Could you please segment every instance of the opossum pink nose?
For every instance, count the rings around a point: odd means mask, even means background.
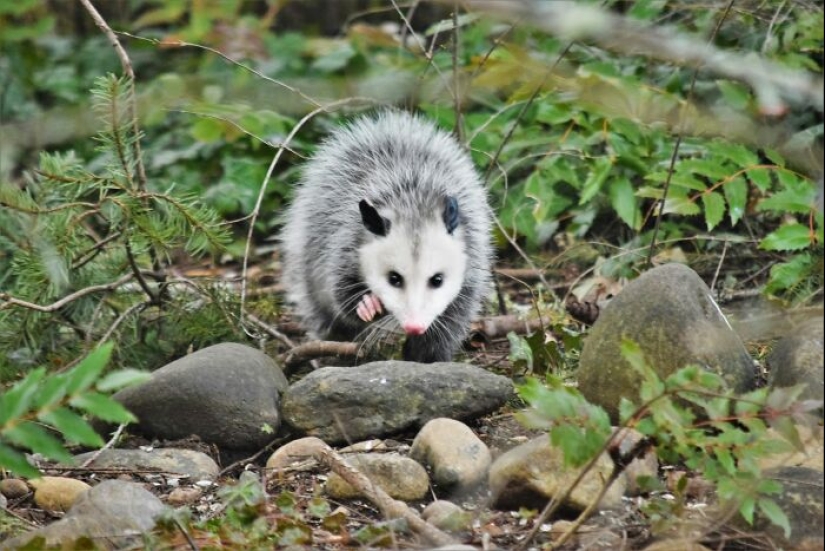
[[[424,334],[427,328],[424,324],[416,322],[407,322],[402,325],[404,330],[407,335],[420,335]]]

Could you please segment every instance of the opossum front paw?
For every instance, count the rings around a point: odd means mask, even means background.
[[[370,322],[378,315],[383,313],[383,305],[378,297],[371,293],[366,293],[361,299],[356,310],[357,314],[362,321],[366,322]]]

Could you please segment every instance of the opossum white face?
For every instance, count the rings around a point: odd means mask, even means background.
[[[394,316],[408,335],[419,335],[424,333],[458,295],[463,285],[467,261],[463,240],[463,228],[459,226],[458,204],[454,198],[447,196],[442,212],[422,223],[416,232],[400,221],[392,221],[390,211],[383,217],[368,201],[361,201],[360,206],[363,224],[373,237],[359,250],[361,273],[368,288],[382,303],[385,309]]]

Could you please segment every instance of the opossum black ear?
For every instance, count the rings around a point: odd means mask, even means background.
[[[366,200],[361,200],[359,203],[359,208],[364,226],[372,233],[379,236],[386,236],[390,228],[390,221],[380,215],[373,205],[372,205]]]
[[[457,200],[453,196],[448,196],[445,202],[445,206],[443,214],[443,218],[448,234],[452,234],[458,225],[459,221],[459,209]]]

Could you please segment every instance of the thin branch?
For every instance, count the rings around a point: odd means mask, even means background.
[[[456,0],[453,5],[452,16],[453,27],[452,38],[452,48],[451,52],[452,56],[453,86],[452,90],[453,94],[455,118],[455,124],[453,132],[456,138],[459,142],[463,142],[463,122],[461,106],[462,102],[462,93],[459,74],[459,61],[460,35],[458,17],[458,3]]]
[[[341,100],[322,106],[318,107],[307,114],[297,123],[283,141],[270,163],[260,188],[256,203],[249,218],[249,227],[243,256],[241,280],[240,312],[239,317],[242,326],[245,313],[245,304],[247,284],[247,275],[255,225],[261,209],[268,185],[276,167],[286,147],[294,138],[300,130],[310,119],[323,112],[327,112],[351,104],[374,104],[373,100],[365,98],[356,97]]]
[[[53,303],[45,306],[36,304],[13,297],[6,293],[0,293],[0,301],[4,302],[0,306],[0,310],[6,309],[12,306],[17,306],[41,312],[48,313],[53,312],[82,297],[91,294],[113,290],[119,287],[133,278],[135,274],[129,273],[117,280],[110,283],[88,287],[72,293]]]
[[[130,111],[134,137],[133,145],[135,160],[138,172],[138,188],[145,191],[147,179],[143,162],[140,141],[140,132],[135,83],[135,74],[130,60],[127,53],[120,43],[115,33],[89,0],[79,0],[114,48],[123,69],[129,80],[130,93]]]
[[[682,120],[676,128],[677,135],[668,169],[667,178],[663,186],[662,197],[658,202],[660,206],[657,214],[656,221],[646,261],[646,267],[651,268],[653,255],[656,248],[656,241],[659,233],[661,221],[664,216],[664,207],[675,170],[675,166],[681,144],[683,139],[684,131],[682,127]],[[710,36],[709,43],[713,41],[721,28],[723,23],[729,14],[735,0],[729,0],[727,6],[719,19]],[[701,67],[699,66],[694,69],[687,95],[688,103],[693,95],[699,71]],[[681,111],[680,119],[684,120],[687,111],[685,109]]]

